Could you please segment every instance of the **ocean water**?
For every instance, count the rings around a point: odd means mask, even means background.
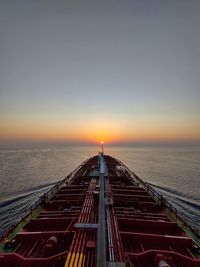
[[[47,191],[58,181],[65,177],[86,159],[99,153],[100,148],[93,146],[62,146],[45,145],[41,146],[13,147],[0,147],[0,234],[18,221],[29,206],[37,200],[43,193]],[[154,147],[124,146],[105,147],[105,153],[115,157],[122,161],[128,168],[136,173],[141,178],[152,185],[156,190],[164,195],[176,208],[182,212],[187,220],[194,226],[200,230],[200,147],[166,147],[156,146]]]

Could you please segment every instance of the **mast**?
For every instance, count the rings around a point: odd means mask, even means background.
[[[101,152],[103,156],[104,150],[104,145],[103,147],[104,143],[105,142],[101,141]]]

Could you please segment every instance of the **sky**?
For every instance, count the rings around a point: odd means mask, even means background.
[[[200,0],[105,0],[94,1],[58,0],[17,0],[0,0],[0,143],[31,141],[60,141],[83,143],[93,143],[103,141],[108,143],[167,142],[200,143]]]

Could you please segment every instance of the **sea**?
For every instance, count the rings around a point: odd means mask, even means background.
[[[35,145],[0,147],[0,238],[9,229],[18,222],[32,204],[39,199],[42,195],[53,187],[56,182],[64,178],[86,159],[98,154],[101,148],[97,146],[59,145],[49,145]],[[177,210],[181,212],[190,225],[200,231],[200,146],[129,146],[104,146],[104,153],[112,156],[122,161],[130,170],[134,171],[137,175],[165,197]]]

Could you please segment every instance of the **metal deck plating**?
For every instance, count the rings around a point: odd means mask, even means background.
[[[193,232],[179,217],[176,211],[167,206],[165,199],[157,194],[119,161],[109,156],[104,156],[101,152],[99,156],[95,156],[86,161],[65,179],[57,184],[51,191],[44,195],[42,199],[22,221],[14,228],[10,232],[1,242],[0,249],[0,266],[33,267],[31,266],[45,267],[124,267],[200,267],[200,251],[198,238]]]

